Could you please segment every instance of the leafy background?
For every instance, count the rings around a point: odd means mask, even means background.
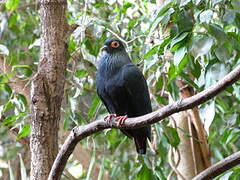
[[[240,0],[214,0],[210,1],[204,0],[168,0],[164,1],[134,0],[130,1],[120,0],[84,0],[78,1],[68,0],[68,10],[66,14],[69,24],[78,24],[79,26],[74,32],[69,41],[69,51],[64,100],[62,110],[62,124],[65,131],[69,130],[76,125],[86,124],[102,117],[106,114],[106,110],[96,95],[95,76],[99,51],[106,38],[113,37],[119,38],[124,42],[133,61],[143,71],[149,86],[153,109],[155,110],[169,103],[170,97],[175,100],[179,99],[179,89],[176,84],[176,79],[182,79],[188,84],[193,87],[196,93],[208,88],[222,78],[239,64],[240,38]],[[29,106],[25,97],[14,92],[9,85],[10,78],[14,75],[26,83],[30,83],[32,76],[36,73],[39,57],[40,34],[38,10],[39,6],[37,1],[27,0],[8,0],[0,5],[0,54],[4,55],[11,66],[13,73],[0,73],[0,114],[5,116],[1,123],[0,130],[0,177],[13,179],[16,174],[13,169],[15,160],[20,160],[21,177],[26,178],[29,173],[29,159],[23,155],[28,149],[9,135],[8,128],[19,128],[18,138],[29,136],[30,131]],[[116,130],[108,130],[94,135],[82,141],[80,145],[90,153],[89,167],[85,168],[72,157],[67,168],[74,178],[92,178],[94,165],[99,167],[98,180],[107,177],[111,179],[166,179],[171,170],[168,162],[167,155],[169,148],[179,145],[179,139],[175,129],[168,125],[169,118],[162,122],[154,124],[152,128],[156,138],[157,150],[156,154],[149,151],[147,156],[137,158],[133,142]],[[237,82],[212,100],[199,106],[201,117],[204,121],[205,128],[208,133],[208,139],[211,149],[212,162],[216,162],[238,150],[240,145],[239,130],[240,117],[239,113],[240,91],[240,83]],[[239,166],[223,175],[222,179],[236,179],[239,175]],[[65,175],[62,179],[68,179]]]

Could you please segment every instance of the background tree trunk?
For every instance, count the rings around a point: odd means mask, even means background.
[[[65,12],[67,5],[66,0],[42,0],[41,3],[40,14],[42,34],[41,37],[41,49],[40,60],[38,68],[38,72],[35,76],[32,83],[31,105],[32,117],[32,129],[30,146],[31,150],[31,179],[46,180],[58,150],[58,132],[60,116],[60,109],[64,91],[64,85],[65,79],[64,75],[66,68],[66,54],[67,46],[66,42],[67,38],[66,36],[67,32],[67,21],[65,17]]]
[[[210,152],[209,147],[207,141],[206,135],[197,107],[193,108],[173,115],[176,125],[179,136],[181,141],[178,147],[178,153],[174,152],[175,162],[179,158],[179,163],[176,168],[180,174],[182,175],[178,174],[178,179],[181,180],[184,178],[187,179],[191,179],[199,173],[211,165],[210,156]],[[193,96],[194,94],[193,88],[188,86],[182,80],[177,80],[177,84],[181,90],[180,93],[181,98],[187,98]]]

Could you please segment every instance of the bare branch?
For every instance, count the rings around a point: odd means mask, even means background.
[[[217,176],[230,169],[239,164],[240,164],[240,151],[231,155],[215,164],[201,172],[201,173],[194,177],[193,180],[207,180],[212,179]]]
[[[95,133],[104,130],[102,129],[113,128],[121,129],[128,128],[135,128],[143,126],[148,124],[152,124],[158,122],[171,115],[178,112],[192,108],[203,103],[212,98],[225,89],[240,79],[240,64],[237,67],[220,81],[214,85],[203,91],[191,97],[184,99],[178,101],[168,105],[158,110],[140,117],[132,118],[128,118],[125,122],[125,124],[120,127],[118,126],[114,119],[108,123],[103,120],[99,120],[86,125],[75,127],[70,134],[63,145],[55,160],[48,178],[48,180],[59,180],[69,157],[73,151],[77,143],[81,140]]]

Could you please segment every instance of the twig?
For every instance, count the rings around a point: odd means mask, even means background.
[[[169,165],[171,166],[172,170],[170,174],[168,176],[167,180],[173,179],[172,178],[174,172],[177,176],[179,176],[182,180],[186,180],[186,178],[184,178],[184,177],[179,171],[177,168],[180,162],[180,156],[179,150],[176,149],[176,153],[178,154],[178,158],[179,158],[177,161],[177,162],[176,164],[173,158],[174,154],[173,156],[173,148],[170,148],[169,156],[168,160],[169,158]]]
[[[126,42],[128,44],[136,40],[137,39],[144,37],[146,37],[146,35],[140,35]]]
[[[106,28],[106,30],[113,34],[115,36],[119,39],[126,45],[128,45],[128,42],[126,41],[116,33],[110,29],[108,28]]]
[[[229,156],[215,164],[201,172],[201,173],[194,177],[193,180],[207,180],[212,179],[217,176],[228,170],[237,165],[240,164],[240,151]]]
[[[110,122],[103,121],[103,119],[95,121],[87,125],[79,126],[74,128],[69,135],[66,140],[58,154],[55,160],[48,178],[48,180],[59,180],[69,157],[72,153],[77,143],[81,140],[95,133],[103,130],[109,128],[115,128],[119,129],[130,128],[135,128],[144,126],[148,124],[152,124],[158,122],[171,115],[178,112],[192,108],[205,102],[209,100],[225,89],[229,86],[236,82],[240,77],[240,64],[237,67],[220,81],[214,85],[203,91],[191,97],[177,101],[162,108],[158,110],[140,117],[132,118],[128,118],[125,122],[120,128],[113,118]]]

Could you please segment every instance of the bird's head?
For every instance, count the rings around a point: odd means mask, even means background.
[[[104,44],[104,45],[101,50],[104,52],[108,53],[109,54],[114,54],[120,52],[125,51],[125,46],[124,48],[123,42],[117,39],[107,39]]]

